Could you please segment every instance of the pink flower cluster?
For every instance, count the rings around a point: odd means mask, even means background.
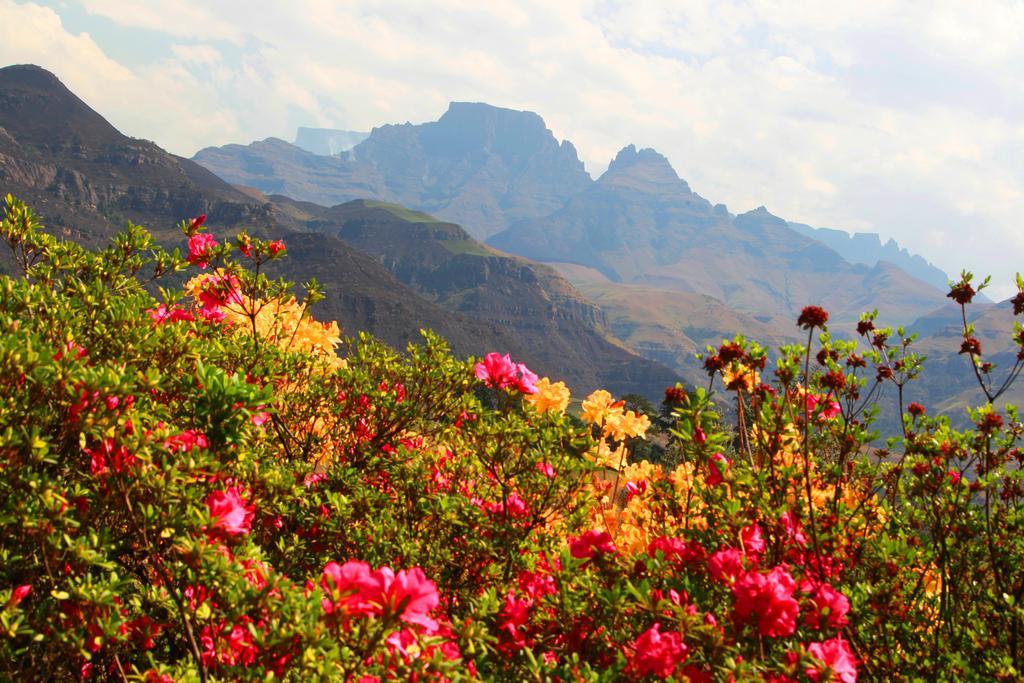
[[[204,270],[212,258],[212,251],[219,245],[213,236],[207,233],[197,233],[189,238],[188,246],[189,254],[187,258],[188,262]]]
[[[323,570],[321,584],[327,595],[321,602],[326,613],[338,615],[344,620],[351,616],[373,616],[397,618],[405,623],[419,625],[431,632],[438,628],[438,622],[429,615],[438,606],[439,598],[436,584],[427,578],[421,568],[417,567],[396,573],[387,566],[373,571],[369,564],[359,561],[349,561],[342,565],[335,562],[328,563]]]
[[[474,368],[475,376],[490,387],[501,389],[512,387],[523,393],[532,394],[537,392],[536,382],[540,379],[522,363],[515,363],[508,354],[501,355],[495,352],[491,352],[486,355],[483,361],[477,363]]]

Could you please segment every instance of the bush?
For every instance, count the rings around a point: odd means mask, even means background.
[[[286,254],[285,245],[239,235],[234,245],[218,244],[197,219],[182,225],[189,253],[167,252],[135,225],[96,253],[44,234],[27,208],[11,198],[0,229],[24,275],[0,279],[0,671],[5,679],[104,680],[633,680],[670,677],[685,680],[1013,679],[1020,674],[1022,572],[1020,425],[1015,410],[980,409],[974,431],[961,432],[909,405],[904,439],[885,452],[865,452],[875,384],[911,380],[918,369],[906,349],[873,340],[873,356],[823,333],[827,313],[805,310],[808,345],[784,350],[768,386],[764,352],[739,338],[708,354],[706,366],[738,408],[735,432],[725,435],[707,392],[669,391],[661,418],[674,434],[656,465],[630,456],[628,445],[642,442],[651,420],[604,392],[590,394],[577,417],[566,413],[569,391],[502,355],[460,361],[431,333],[401,354],[365,336],[343,341],[336,325],[314,321],[315,283],[296,301],[287,283],[266,280],[263,265]],[[184,274],[194,275],[182,291],[160,288]],[[879,368],[904,360],[887,378]]]

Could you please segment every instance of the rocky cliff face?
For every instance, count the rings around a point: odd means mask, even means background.
[[[374,129],[368,138],[337,158],[323,158],[297,148],[288,149],[270,140],[244,147],[236,145],[200,150],[193,159],[230,182],[252,186],[265,192],[277,192],[298,200],[331,205],[357,198],[381,199],[414,208],[461,225],[478,240],[496,233],[514,221],[544,215],[558,209],[568,198],[592,184],[573,146],[569,141],[558,142],[538,115],[480,104],[455,102],[438,121],[421,124],[386,125]]]

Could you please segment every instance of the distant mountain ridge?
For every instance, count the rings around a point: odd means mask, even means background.
[[[789,222],[789,227],[798,232],[819,241],[833,249],[850,262],[874,266],[880,261],[887,261],[901,268],[915,277],[940,289],[947,287],[949,278],[946,273],[919,255],[912,254],[891,238],[883,244],[878,234],[861,232],[853,233],[831,228],[815,228],[806,224]]]
[[[247,146],[231,145],[201,149],[193,159],[231,183],[251,186],[265,193],[280,193],[301,201],[311,201],[328,206],[360,198],[373,198],[408,206],[464,226],[475,238],[483,239],[519,219],[544,215],[557,209],[568,198],[592,182],[570,141],[558,142],[539,115],[476,103],[454,102],[438,121],[421,124],[384,125],[373,129],[369,137],[338,157],[324,158],[274,139]]]

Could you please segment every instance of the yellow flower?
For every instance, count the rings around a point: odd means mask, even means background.
[[[562,381],[553,383],[546,376],[535,383],[537,393],[525,395],[526,400],[533,405],[538,412],[556,411],[563,414],[568,405],[570,397],[570,391]]]
[[[723,380],[727,389],[731,390],[742,391],[749,393],[757,386],[761,383],[760,375],[755,369],[746,367],[741,365],[733,364],[736,369],[728,368],[723,371]]]
[[[646,438],[645,434],[651,423],[648,417],[642,414],[638,415],[633,410],[623,412],[619,411],[610,412],[605,419],[605,433],[620,441],[632,437]]]
[[[604,422],[606,416],[613,405],[613,397],[607,390],[599,389],[590,394],[582,403],[582,412],[581,416],[584,421],[601,426]]]
[[[624,444],[621,443],[613,452],[605,439],[600,439],[595,448],[587,453],[587,457],[597,465],[601,467],[618,470],[621,465],[624,464],[626,453]]]

